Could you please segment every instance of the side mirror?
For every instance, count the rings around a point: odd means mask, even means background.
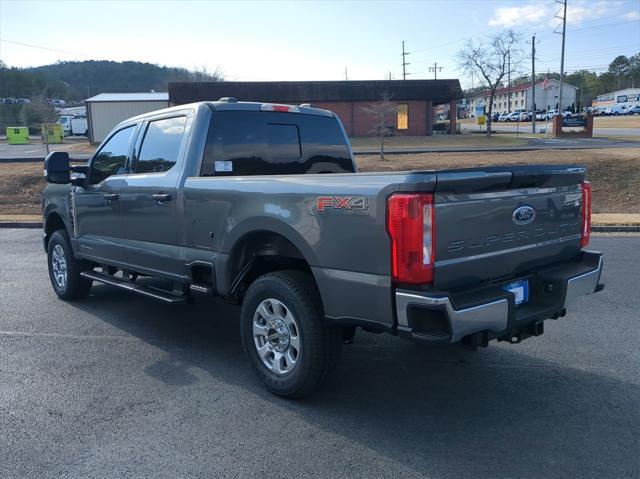
[[[67,184],[71,182],[70,173],[69,156],[67,152],[57,152],[53,151],[44,159],[44,175],[47,182],[58,184]]]

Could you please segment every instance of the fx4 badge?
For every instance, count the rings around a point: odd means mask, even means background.
[[[333,212],[341,212],[353,214],[356,213],[364,213],[369,208],[368,198],[364,197],[348,197],[326,196],[317,197],[316,202],[316,213]]]

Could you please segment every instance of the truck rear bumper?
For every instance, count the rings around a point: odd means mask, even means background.
[[[602,253],[591,251],[582,251],[579,261],[541,269],[519,278],[529,280],[530,295],[527,303],[516,307],[514,294],[502,289],[503,283],[497,283],[473,289],[452,292],[434,291],[429,292],[400,289],[396,290],[395,297],[398,334],[417,340],[452,343],[462,340],[474,345],[483,344],[492,339],[517,341],[528,336],[541,334],[543,330],[541,322],[546,319],[564,316],[568,304],[577,297],[594,293],[603,289],[604,285],[599,283],[603,265]]]

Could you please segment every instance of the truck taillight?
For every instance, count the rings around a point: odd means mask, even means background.
[[[417,284],[432,283],[434,274],[435,244],[435,225],[433,196],[429,194],[394,194],[388,199],[387,208],[387,230],[391,240],[392,279],[397,282]]]
[[[582,198],[581,217],[581,237],[580,246],[585,248],[588,244],[590,239],[591,223],[592,190],[591,182],[585,181],[581,185]]]

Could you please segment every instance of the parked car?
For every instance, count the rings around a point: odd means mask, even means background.
[[[539,111],[536,111],[536,120],[544,121],[547,120],[547,115],[546,111],[541,110],[537,110]]]
[[[547,120],[551,120],[554,116],[558,115],[559,113],[557,109],[552,109],[547,112]],[[563,110],[562,115],[563,118],[567,118],[571,117],[571,112],[569,111],[564,111]]]
[[[353,337],[356,327],[373,332],[385,332],[428,344],[459,343],[482,347],[495,338],[513,343],[544,333],[544,319],[564,316],[572,299],[601,290],[602,254],[589,249],[591,192],[583,167],[560,165],[528,165],[470,168],[460,170],[358,173],[348,140],[338,116],[327,110],[266,103],[244,103],[228,99],[173,107],[134,117],[117,125],[85,165],[70,166],[68,152],[51,152],[43,166],[48,184],[43,195],[44,244],[53,291],[64,301],[88,296],[94,281],[169,303],[191,302],[198,294],[242,304],[240,320],[242,342],[250,363],[268,390],[283,396],[302,396],[320,385],[336,365],[344,340]],[[580,321],[571,321],[570,327],[582,328]]]
[[[513,112],[504,116],[502,121],[509,122],[515,122],[520,121],[521,112]]]
[[[499,119],[501,114],[499,113],[496,112],[492,113],[492,121],[495,122],[499,121]]]
[[[604,109],[603,114],[606,116],[613,116],[626,115],[627,113],[627,108],[624,106],[611,106],[613,107],[608,107]]]
[[[638,104],[634,106],[629,108],[626,110],[626,114],[629,115],[640,114],[640,104]]]
[[[532,114],[533,113],[524,111],[519,114],[519,120],[517,121],[523,122],[527,122],[531,121],[532,117]]]

